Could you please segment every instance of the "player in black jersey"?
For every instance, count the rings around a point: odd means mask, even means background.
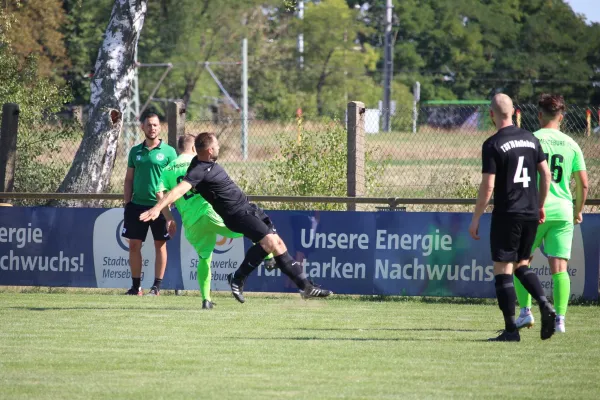
[[[490,233],[491,250],[494,268],[496,295],[505,320],[505,330],[497,337],[489,340],[496,341],[520,341],[520,336],[515,323],[516,294],[513,282],[513,273],[537,302],[540,307],[542,318],[541,336],[543,340],[550,338],[554,332],[555,310],[547,299],[538,277],[528,266],[532,245],[536,235],[538,224],[543,222],[545,218],[544,203],[549,189],[550,173],[542,148],[538,140],[531,132],[518,128],[511,123],[514,110],[512,100],[504,94],[497,94],[492,101],[490,114],[498,131],[482,145],[482,180],[476,205],[469,231],[474,240],[478,240],[479,221],[489,202],[493,191],[494,201]],[[536,172],[539,172],[539,192],[536,183]]]
[[[193,159],[183,180],[151,209],[141,215],[140,219],[144,221],[155,220],[160,214],[161,210],[191,190],[200,194],[222,218],[226,227],[235,232],[241,233],[255,244],[247,252],[244,260],[236,272],[227,276],[233,295],[240,303],[244,303],[243,288],[246,279],[258,266],[269,253],[273,253],[277,265],[299,288],[303,298],[328,297],[332,292],[315,286],[307,278],[302,266],[290,256],[284,243],[277,233],[271,221],[262,209],[249,202],[247,196],[231,179],[223,168],[216,162],[219,152],[219,144],[215,134],[204,132],[197,136],[195,142],[197,157]]]

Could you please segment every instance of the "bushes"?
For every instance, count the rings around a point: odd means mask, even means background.
[[[269,172],[254,176],[250,179],[242,178],[237,182],[250,193],[283,193],[287,196],[318,196],[345,197],[347,193],[347,136],[346,129],[340,121],[334,120],[326,125],[324,130],[310,133],[303,130],[300,142],[296,138],[286,137],[281,140],[282,157],[269,163]],[[279,209],[295,209],[346,210],[346,205],[342,203],[337,204],[309,203],[285,203],[274,206]],[[367,190],[374,188],[377,176],[381,173],[382,168],[377,166],[365,170],[365,179]],[[372,157],[369,151],[365,156],[365,165]]]
[[[15,103],[20,105],[19,128],[17,140],[17,155],[15,177],[15,191],[22,192],[40,192],[55,191],[63,178],[71,160],[61,160],[56,155],[61,149],[61,141],[76,138],[81,135],[81,128],[60,124],[55,115],[70,98],[68,91],[54,84],[49,80],[38,75],[37,61],[35,57],[30,56],[21,64],[15,55],[11,53],[11,47],[5,44],[0,47],[0,105],[6,103]]]

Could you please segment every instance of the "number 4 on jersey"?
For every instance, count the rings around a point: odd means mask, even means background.
[[[523,168],[524,156],[520,156],[518,160],[518,163],[516,171],[514,177],[514,183],[522,183],[525,188],[529,187],[529,183],[531,179],[528,174],[528,170],[527,168]]]

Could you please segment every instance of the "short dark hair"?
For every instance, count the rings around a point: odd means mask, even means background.
[[[195,142],[196,136],[191,134],[186,134],[179,137],[177,142],[177,146],[180,151],[184,151],[186,147],[187,147]]]
[[[563,96],[544,93],[540,95],[538,103],[540,110],[544,115],[548,116],[555,117],[566,110],[565,102]]]
[[[145,123],[148,118],[150,118],[155,117],[159,119],[160,122],[160,117],[156,112],[152,111],[146,111],[141,115],[140,120],[141,123]]]
[[[213,143],[216,139],[216,135],[214,133],[208,132],[203,132],[199,134],[198,134],[195,139],[195,146],[197,151],[203,150],[209,148]]]

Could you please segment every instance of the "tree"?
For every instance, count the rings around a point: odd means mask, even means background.
[[[15,103],[20,105],[19,132],[17,139],[17,155],[15,175],[15,191],[26,192],[54,192],[68,168],[65,164],[47,162],[49,155],[60,150],[60,140],[73,138],[77,131],[60,124],[54,116],[70,98],[67,89],[60,86],[47,77],[41,76],[37,63],[36,55],[32,54],[23,59],[13,48],[10,42],[13,28],[20,26],[14,14],[0,7],[0,105],[6,103]],[[24,205],[28,202],[18,202]]]
[[[14,16],[14,22],[12,28],[6,33],[11,44],[13,53],[23,62],[28,56],[35,54],[40,76],[60,79],[62,70],[69,66],[69,61],[65,48],[61,27],[65,21],[65,16],[61,0],[30,0],[26,2],[15,0],[6,0],[1,3],[0,7]]]
[[[368,69],[374,69],[378,56],[371,46],[365,45],[357,45],[355,41],[360,32],[364,34],[368,29],[359,21],[357,11],[350,9],[344,0],[330,0],[317,4],[309,3],[305,12],[305,18],[297,24],[297,31],[303,32],[305,41],[305,68],[302,72],[302,85],[305,90],[314,90],[316,94],[316,107],[318,115],[323,115],[328,112],[343,112],[346,102],[347,88],[346,83],[350,80],[364,76]],[[326,93],[332,95],[335,91],[336,98],[341,100],[332,103],[326,99]],[[327,110],[326,104],[333,106]],[[353,93],[355,97],[361,93]]]
[[[64,75],[65,80],[70,84],[73,94],[75,104],[88,104],[90,100],[90,85],[98,52],[97,50],[102,42],[106,22],[110,17],[113,0],[96,0],[92,1],[72,0],[63,0],[63,7],[66,14],[66,18],[62,28],[66,49],[71,65]]]
[[[100,193],[108,186],[114,164],[118,139],[123,123],[123,115],[131,97],[130,88],[134,74],[134,54],[144,22],[147,6],[147,0],[115,0],[103,43],[99,50],[95,68],[95,72],[91,87],[91,107],[88,121],[82,141],[67,175],[59,188],[59,192],[92,193]],[[72,205],[82,204],[82,202],[66,202]]]
[[[204,61],[220,61],[239,62],[241,57],[241,44],[243,38],[248,38],[250,48],[259,41],[267,23],[267,16],[263,11],[274,1],[246,0],[231,0],[225,6],[218,0],[164,0],[149,4],[147,26],[140,40],[139,59],[147,63],[170,62],[176,65],[159,91],[160,97],[181,98],[189,106],[194,95],[220,96],[218,89],[210,77],[205,72]],[[156,69],[145,69],[140,71],[140,88],[143,96],[147,96],[163,71]],[[220,76],[229,72],[231,76],[237,76],[235,86],[230,87],[233,98],[240,94],[240,65],[229,68],[213,66]]]

